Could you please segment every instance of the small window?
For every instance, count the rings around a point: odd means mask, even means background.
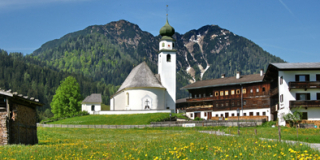
[[[207,114],[208,113],[204,112],[204,116],[207,116]]]
[[[236,92],[236,94],[240,94],[240,89],[237,89]]]
[[[165,43],[162,43],[162,47],[165,47]]]
[[[171,109],[168,107],[166,107],[166,109]]]
[[[223,117],[223,114],[221,114],[221,117]]]
[[[192,93],[190,93],[190,98],[192,98]]]
[[[308,112],[302,112],[302,118],[300,119],[304,120],[308,120]]]
[[[243,116],[246,116],[246,113],[243,113]]]
[[[235,90],[231,90],[231,95],[234,95],[235,94]]]
[[[231,106],[234,106],[234,101],[232,101],[231,104]]]
[[[295,81],[298,82],[308,82],[309,81],[309,77],[311,76],[307,75],[295,75]]]
[[[193,114],[191,112],[190,117],[193,117]]]
[[[296,100],[310,100],[310,93],[296,93]]]
[[[203,97],[206,97],[206,94],[204,92]]]
[[[266,114],[266,112],[263,112],[263,116],[267,115]]]
[[[260,116],[258,111],[257,113],[256,111],[256,116]]]
[[[256,92],[258,93],[259,92],[259,88],[256,88]]]
[[[212,93],[210,93],[210,97],[213,97]]]
[[[215,117],[219,117],[219,115],[217,113]]]
[[[253,93],[253,89],[250,89],[250,93]]]
[[[263,87],[262,90],[262,92],[265,92],[265,87]]]
[[[126,93],[127,97],[127,105],[129,105],[129,93]]]
[[[234,117],[234,113],[232,113],[231,116]]]
[[[320,81],[320,74],[316,74],[316,81]]]
[[[227,103],[226,101],[226,107],[230,106],[229,105],[228,101]]]
[[[317,93],[317,100],[320,100],[320,93]]]
[[[216,105],[217,108],[219,106],[217,102]]]
[[[95,105],[92,105],[91,107],[91,111],[95,111]]]
[[[237,116],[240,116],[240,113],[237,113]]]
[[[238,100],[237,105],[238,106],[240,106],[240,102]]]
[[[197,95],[195,93],[194,98],[197,98]]]
[[[253,116],[253,112],[249,112],[249,115],[252,116]]]
[[[283,102],[283,94],[281,94],[280,97],[280,102]]]
[[[224,107],[224,103],[221,103],[221,107]]]
[[[199,98],[201,98],[201,94],[199,94]]]
[[[218,95],[219,97],[219,92],[217,90],[215,93],[216,98]]]
[[[223,96],[223,91],[220,91],[220,96]]]
[[[226,96],[228,96],[228,90],[226,90],[225,93]]]
[[[243,105],[246,105],[246,100],[244,100],[243,103]]]
[[[283,76],[281,76],[280,79],[280,85],[284,84],[283,83]]]
[[[167,54],[167,62],[171,62],[171,55],[169,54]]]
[[[246,94],[246,89],[245,88],[242,90],[243,94]]]
[[[175,47],[173,42],[172,45],[173,49]]]

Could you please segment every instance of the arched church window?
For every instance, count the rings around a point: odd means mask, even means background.
[[[165,47],[165,43],[162,43],[162,47]]]
[[[127,103],[125,104],[129,105],[129,93],[126,93],[126,97],[127,97],[126,101]]]
[[[171,55],[169,53],[167,56],[167,62],[171,62]]]
[[[95,111],[95,105],[92,105],[91,107],[91,111]]]

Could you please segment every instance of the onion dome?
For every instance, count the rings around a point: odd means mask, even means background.
[[[169,25],[168,20],[167,18],[166,23],[160,30],[160,35],[164,37],[164,36],[171,37],[173,37],[171,36],[175,33],[175,29],[171,26]]]

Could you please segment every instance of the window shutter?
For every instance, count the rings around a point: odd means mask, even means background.
[[[298,82],[299,80],[299,75],[295,75],[295,81]]]
[[[305,78],[307,82],[311,80],[310,79],[309,77],[311,76],[307,75],[306,74]]]
[[[310,93],[307,93],[307,100],[310,100]]]
[[[300,100],[300,94],[298,93],[296,93],[296,100]]]

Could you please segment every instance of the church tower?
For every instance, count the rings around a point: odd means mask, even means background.
[[[169,25],[167,17],[166,23],[160,30],[160,34],[162,37],[159,43],[158,67],[158,74],[160,75],[161,83],[166,89],[166,101],[165,105],[166,109],[171,109],[175,112],[176,108],[175,104],[176,100],[176,57],[175,40],[171,37],[174,35],[175,31],[173,27]]]

